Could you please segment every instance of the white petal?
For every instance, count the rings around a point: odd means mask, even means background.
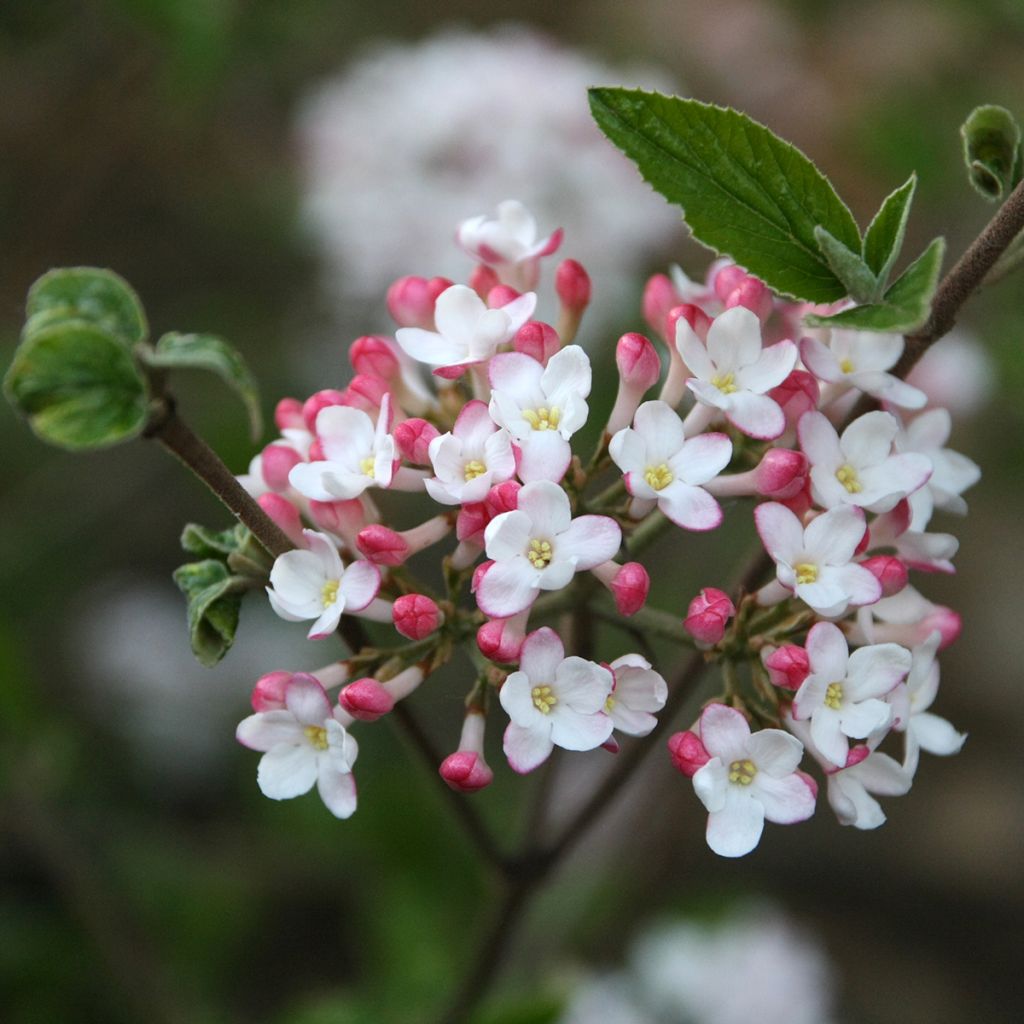
[[[730,785],[728,781],[727,770],[721,759],[714,757],[704,764],[694,775],[692,780],[696,794],[709,812],[719,811],[725,806],[727,791]]]
[[[582,751],[595,749],[603,744],[611,736],[614,726],[612,719],[604,713],[581,714],[569,711],[561,712],[557,705],[551,716],[552,722],[551,738],[553,743],[567,750]]]
[[[863,700],[867,698],[883,696],[905,678],[912,665],[911,651],[894,643],[885,643],[858,648],[850,657],[844,692],[853,700]]]
[[[778,729],[762,729],[751,734],[747,746],[748,754],[755,764],[758,771],[756,778],[760,778],[762,772],[773,778],[781,778],[794,772],[800,763],[803,753],[803,747],[799,740],[790,734]]]
[[[324,804],[333,815],[340,819],[347,819],[355,812],[357,803],[356,786],[354,776],[349,772],[340,772],[330,766],[326,759],[322,759],[318,772],[317,785],[319,794]]]
[[[777,824],[791,824],[806,820],[812,816],[815,808],[815,793],[805,779],[795,772],[779,778],[763,775],[759,772],[752,785],[755,799],[761,803],[767,820]]]
[[[506,561],[524,555],[530,540],[533,536],[533,528],[530,515],[519,509],[514,509],[494,517],[485,529],[485,541],[487,557],[499,561]]]
[[[257,779],[259,787],[265,796],[277,800],[289,799],[304,794],[312,788],[317,778],[317,756],[311,747],[304,745],[279,744],[263,755],[258,766]]]
[[[754,514],[757,531],[768,553],[775,559],[790,563],[794,562],[802,550],[804,542],[804,531],[797,516],[784,505],[774,502],[766,502],[755,507]]]
[[[592,373],[590,361],[584,350],[579,345],[568,345],[552,356],[541,376],[541,388],[551,404],[561,409],[570,395],[586,398],[590,393],[592,381]]]
[[[524,774],[533,770],[547,759],[553,748],[549,724],[542,723],[543,728],[527,729],[510,722],[505,731],[503,739],[503,749],[510,765],[517,773]]]
[[[323,727],[325,720],[331,716],[331,704],[322,685],[314,677],[306,675],[294,675],[286,687],[284,694],[286,709],[301,726]]]
[[[790,340],[783,340],[765,348],[754,363],[739,369],[736,375],[737,386],[742,390],[747,390],[757,394],[764,394],[781,384],[789,375],[796,365],[798,354],[797,346]]]
[[[435,304],[434,318],[439,334],[462,349],[465,355],[472,343],[478,322],[488,311],[487,307],[474,290],[464,285],[453,285],[439,295]],[[405,348],[399,335],[402,331],[395,333],[400,345]]]
[[[555,483],[548,481],[537,481],[523,486],[518,493],[518,510],[526,514],[532,525],[531,537],[552,539],[568,529],[571,521],[571,511],[568,497],[563,489]]]
[[[544,679],[551,680],[553,675],[545,677],[535,675],[531,678],[525,670],[509,674],[499,692],[499,699],[503,708],[513,722],[523,728],[533,728],[542,714],[532,701],[532,685],[541,685]]]
[[[536,586],[538,573],[523,556],[512,561],[496,562],[486,571],[476,593],[478,606],[489,617],[506,618],[516,614],[529,607],[537,597],[538,591]]]
[[[625,473],[639,473],[641,477],[649,462],[647,456],[647,446],[641,434],[631,428],[627,427],[617,432],[611,439],[609,446],[609,454],[617,466]]]
[[[707,842],[712,851],[724,857],[739,857],[751,852],[757,845],[763,832],[764,818],[764,809],[761,803],[748,793],[740,791],[739,787],[730,785],[726,794],[726,805],[722,810],[710,813],[706,833]]]
[[[894,416],[885,412],[870,412],[861,416],[850,424],[843,433],[840,440],[840,446],[846,459],[856,467],[865,467],[877,464],[889,455],[898,429],[898,422]]]
[[[739,711],[720,703],[714,703],[705,708],[700,718],[700,737],[706,749],[711,756],[720,758],[725,764],[747,757],[747,744],[751,734],[749,725],[746,719]]]
[[[811,411],[804,414],[798,424],[798,435],[801,448],[813,467],[821,467],[831,475],[844,461],[843,454],[839,442],[839,437],[830,421],[820,412]]]
[[[730,423],[746,435],[759,440],[772,440],[779,437],[784,431],[786,423],[785,416],[781,408],[773,399],[763,394],[755,394],[749,391],[739,391],[728,396],[728,403],[723,407]]]
[[[558,667],[555,678],[555,687],[559,702],[579,714],[592,714],[603,709],[607,698],[612,692],[613,676],[608,669],[579,657],[573,656],[563,660]]]
[[[491,359],[488,365],[488,374],[491,387],[494,391],[503,393],[516,402],[519,408],[531,408],[538,404],[543,404],[543,392],[540,384],[545,369],[540,362],[523,353],[512,352],[498,354]]]
[[[638,407],[634,416],[634,428],[646,447],[645,465],[656,465],[667,461],[677,454],[683,446],[685,437],[682,420],[668,404],[660,401],[649,401],[643,403]]]
[[[621,528],[611,517],[596,515],[585,515],[572,520],[567,529],[558,535],[556,553],[558,559],[567,558],[575,561],[576,570],[588,570],[613,558],[618,551],[621,543]]]
[[[762,351],[761,325],[757,315],[743,306],[737,306],[722,313],[712,321],[707,334],[707,351],[719,371],[729,371],[754,364]]]
[[[844,375],[839,360],[833,351],[818,340],[810,338],[803,338],[800,343],[800,356],[807,369],[816,377],[825,382],[833,382],[841,380]]]
[[[702,488],[688,485],[681,480],[676,480],[657,493],[658,507],[666,517],[680,527],[693,531],[706,531],[717,528],[723,520],[723,513],[716,499]]]
[[[840,713],[842,733],[854,739],[865,739],[877,730],[884,729],[890,724],[892,717],[892,707],[882,700],[868,699],[842,708]]]
[[[848,672],[849,648],[843,632],[833,623],[817,623],[809,632],[805,645],[812,674],[821,678],[825,684],[845,680]]]
[[[676,476],[689,485],[700,486],[715,478],[730,462],[733,450],[732,444],[727,435],[719,433],[705,433],[686,441],[675,455],[669,459],[669,467]]]
[[[520,454],[518,474],[524,482],[546,481],[557,482],[562,480],[571,462],[572,454],[570,443],[562,437],[558,431],[549,430],[545,431],[532,431],[526,436],[519,439],[518,443]]]
[[[563,643],[555,631],[548,627],[543,627],[527,635],[522,648],[520,658],[520,669],[527,674],[532,685],[553,684],[557,671],[565,656]]]
[[[909,728],[913,731],[915,739],[921,748],[932,754],[946,756],[958,753],[967,738],[967,734],[957,732],[951,723],[930,712],[923,712],[912,716]]]
[[[859,509],[848,507],[841,507],[829,511],[815,518],[807,527],[805,533],[806,551],[821,563],[834,566],[842,566],[848,563],[863,537],[865,528],[865,516]]]
[[[702,381],[710,381],[716,374],[716,368],[705,345],[695,333],[685,317],[680,316],[677,322],[675,343],[677,350],[688,368],[694,375]]]
[[[303,739],[302,728],[290,712],[283,709],[257,713],[246,718],[236,728],[236,739],[245,746],[254,750],[265,752],[280,744],[300,744]]]
[[[357,560],[346,569],[340,581],[338,596],[343,599],[345,611],[353,612],[365,609],[377,595],[381,584],[380,572],[377,566],[365,560]]]

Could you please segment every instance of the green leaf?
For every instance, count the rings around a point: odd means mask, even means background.
[[[823,227],[819,225],[814,232],[821,251],[835,274],[843,284],[849,296],[860,302],[874,302],[879,296],[879,283],[874,274],[858,253],[850,250]]]
[[[820,225],[848,249],[859,253],[861,242],[855,221],[830,184],[805,155],[760,124],[734,110],[639,90],[596,88],[590,90],[591,113],[604,133],[637,164],[643,177],[657,191],[684,209],[684,216],[696,240],[717,251],[728,255],[779,293],[806,301],[826,303],[845,297],[847,290],[819,249],[814,229]]]
[[[902,247],[909,213],[916,188],[916,174],[912,174],[905,184],[891,193],[883,202],[878,212],[869,225],[864,237],[863,248],[864,261],[877,277],[883,290]]]
[[[908,333],[922,326],[928,316],[938,281],[945,245],[944,239],[936,238],[886,292],[881,303],[858,306],[830,316],[807,316],[804,321],[811,326],[837,327],[891,333]]]
[[[150,366],[166,369],[202,369],[216,373],[242,399],[249,417],[251,431],[254,441],[262,434],[262,421],[256,381],[242,357],[234,347],[219,337],[202,334],[168,333],[161,337],[154,349],[144,349],[140,351],[141,358]]]
[[[252,587],[252,580],[232,575],[222,560],[209,559],[180,566],[173,574],[174,581],[186,597],[188,606],[188,626],[192,651],[203,665],[212,666],[222,659],[232,645],[238,624],[241,599],[241,594]]]
[[[4,380],[4,390],[12,404],[29,419],[31,427],[43,441],[73,450],[87,450],[105,447],[138,435],[146,424],[148,400],[145,382],[121,340],[85,321],[65,321],[31,334],[20,344]]]
[[[195,523],[189,523],[184,527],[180,541],[182,547],[186,552],[205,558],[215,558],[226,559],[239,545],[238,526],[221,531],[214,531]]]
[[[26,338],[45,328],[68,321],[86,321],[104,330],[129,348],[145,340],[148,330],[145,315],[139,298],[127,282],[113,271],[88,267],[53,269],[32,284],[27,298],[24,334]]]
[[[964,158],[968,168],[970,182],[979,193],[991,201],[1000,200],[1012,190],[1020,176],[1020,160],[1021,130],[1012,114],[1002,106],[986,105],[975,108],[961,127],[963,142]]]

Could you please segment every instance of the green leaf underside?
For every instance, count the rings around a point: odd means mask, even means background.
[[[830,316],[807,316],[804,321],[811,326],[835,327],[892,333],[907,333],[920,328],[927,318],[938,282],[945,246],[944,238],[936,238],[888,289],[881,303],[858,306]]]
[[[1001,199],[1010,192],[1020,177],[1021,130],[1013,115],[1002,106],[986,105],[975,108],[961,127],[965,162],[968,168],[970,182],[976,190],[986,198],[993,201]]]
[[[185,564],[173,573],[174,581],[186,597],[188,605],[188,626],[192,651],[203,665],[212,666],[221,660],[232,645],[238,625],[242,593],[251,587],[250,581],[231,574],[223,562],[215,559],[209,559],[200,562]]]
[[[28,336],[18,348],[3,385],[11,403],[28,418],[32,428],[43,441],[74,450],[86,450],[104,447],[138,435],[146,424],[148,400],[145,383],[122,341],[91,323],[80,321],[64,321]]]
[[[863,257],[866,264],[878,278],[884,288],[903,244],[907,222],[916,187],[916,174],[912,174],[906,183],[894,191],[886,198],[865,232],[863,247]]]
[[[143,352],[143,357],[150,366],[168,369],[199,369],[215,373],[242,399],[248,415],[253,439],[258,439],[262,432],[262,421],[256,381],[244,360],[235,348],[219,337],[202,334],[184,334],[172,332],[161,336],[154,350]]]
[[[142,305],[134,290],[118,275],[112,271],[98,268],[79,267],[52,270],[37,280],[30,289],[26,305],[26,323],[23,334],[27,338],[39,331],[55,324],[68,321],[86,321],[108,332],[128,348],[146,339],[148,329]]]
[[[183,528],[180,544],[186,552],[205,558],[225,558],[237,549],[240,541],[239,531],[246,529],[238,525],[222,531],[215,531],[195,523],[189,523]]]
[[[855,221],[830,184],[805,155],[755,121],[734,110],[638,90],[591,88],[590,105],[596,122],[608,138],[636,162],[644,179],[658,192],[681,207],[694,238],[705,245],[731,257],[778,292],[797,299],[825,304],[844,297],[848,292],[819,251],[813,230],[820,225],[850,250],[860,252],[861,240]]]
[[[850,250],[819,225],[814,231],[821,251],[835,274],[847,289],[847,294],[859,302],[874,302],[879,296],[879,282],[858,253]]]

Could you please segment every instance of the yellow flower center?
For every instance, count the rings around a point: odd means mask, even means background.
[[[326,608],[336,603],[339,587],[340,580],[329,580],[322,585],[321,598],[323,607]]]
[[[843,698],[843,688],[841,682],[832,682],[827,686],[824,702],[827,707],[833,710],[839,710],[841,706]]]
[[[855,468],[849,464],[845,464],[837,470],[835,475],[837,479],[850,494],[860,493],[863,489]]]
[[[757,773],[757,769],[754,763],[750,759],[734,760],[729,767],[728,777],[730,782],[744,786],[750,785],[754,779]]]
[[[543,714],[547,715],[558,702],[557,696],[554,693],[550,685],[544,684],[532,688],[531,695],[534,706]]]
[[[817,581],[819,571],[818,566],[812,563],[798,563],[795,567],[796,580],[797,584],[810,584]]]
[[[318,751],[325,751],[328,747],[328,741],[326,728],[314,726],[306,726],[303,731],[309,743]]]
[[[611,713],[616,705],[617,701],[615,697],[611,694],[609,694],[605,702],[605,712]]]
[[[645,471],[644,475],[644,479],[652,489],[659,491],[663,489],[673,481],[674,476],[666,463],[662,463],[656,466],[648,466]]]
[[[553,555],[553,551],[551,543],[546,540],[536,539],[532,539],[527,550],[527,557],[535,569],[545,569],[550,562]]]
[[[375,459],[371,456],[361,459],[360,468],[361,473],[367,476],[373,476],[374,474]]]
[[[467,483],[484,474],[488,469],[480,460],[471,460],[464,465],[464,478]]]
[[[854,363],[848,358],[844,358],[840,363],[840,369],[844,374],[848,374],[854,371]]]
[[[727,395],[737,392],[734,375],[731,371],[724,374],[718,374],[712,378],[711,384],[717,388],[721,393]]]
[[[529,409],[523,410],[522,415],[534,430],[542,431],[557,429],[560,421],[560,410],[555,407],[539,407],[535,409]]]

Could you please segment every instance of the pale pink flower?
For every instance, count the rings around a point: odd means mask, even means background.
[[[474,400],[466,403],[459,414],[451,432],[436,437],[430,442],[428,452],[435,476],[424,481],[427,492],[439,503],[452,505],[482,501],[493,485],[509,479],[515,474],[515,462],[509,433],[494,424],[485,402]]]
[[[652,669],[651,663],[638,654],[627,654],[618,658],[609,665],[614,677],[613,689],[606,701],[605,710],[612,720],[615,729],[628,735],[645,736],[651,732],[658,723],[654,713],[664,708],[667,697],[667,684],[662,676]]]

